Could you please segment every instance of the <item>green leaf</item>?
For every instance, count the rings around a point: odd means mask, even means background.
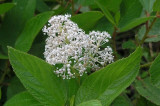
[[[118,28],[121,28],[127,25],[129,24],[127,23],[129,23],[135,19],[140,17],[140,16],[142,12],[142,6],[140,2],[138,1],[140,0],[122,0],[121,7],[121,12],[120,10],[121,14],[121,17]]]
[[[6,13],[3,21],[2,24],[0,31],[0,35],[3,35],[1,36],[0,37],[0,44],[1,44],[6,47],[7,45],[11,45],[14,46],[14,44],[17,38],[23,29],[26,22],[27,21],[32,17],[34,16],[34,13],[36,4],[36,0],[13,0],[13,3],[16,3],[16,6]]]
[[[22,32],[16,41],[15,46],[15,48],[20,50],[23,51],[28,52],[32,45],[33,41],[39,32],[45,24],[53,14],[53,12],[44,12],[46,13],[42,13],[30,19],[26,24],[23,31]]]
[[[138,48],[137,48],[135,52],[128,57],[124,59],[119,60],[98,71],[95,72],[88,77],[82,84],[77,93],[76,98],[75,104],[77,105],[83,102],[84,102],[95,99],[100,100],[103,106],[110,105],[111,102],[125,89],[133,82],[138,72],[140,64],[141,54],[142,51],[140,47]]]
[[[89,100],[91,101],[84,102],[76,106],[102,106],[101,102],[98,100]]]
[[[151,13],[153,9],[152,9],[154,4],[156,0],[140,0],[141,3],[144,9],[149,13]]]
[[[110,34],[112,34],[114,29],[113,25],[104,17],[98,21],[93,29],[93,30],[106,31]]]
[[[148,77],[147,79],[141,80],[136,82],[136,88],[139,94],[149,100],[158,105],[160,105],[160,89],[151,84],[150,80],[149,79]]]
[[[50,10],[50,6],[49,8],[48,5],[42,0],[36,0],[36,9],[40,12],[45,12]]]
[[[3,14],[8,11],[15,6],[15,3],[2,3],[4,4],[0,4],[0,14]]]
[[[118,96],[112,103],[111,106],[133,106],[130,100],[127,96],[128,95],[120,95],[122,96]]]
[[[25,91],[25,89],[23,85],[21,83],[17,77],[13,77],[11,80],[11,82],[10,82],[8,87],[7,90],[7,100],[14,96],[14,95],[19,93],[23,91]]]
[[[36,57],[14,49],[10,47],[8,48],[9,52],[9,57],[10,61],[15,73],[29,93],[34,97],[40,102],[44,105],[61,106],[64,104],[65,104],[66,98],[66,93],[65,86],[62,79],[57,77],[53,72],[53,67],[44,61]]]
[[[67,91],[67,98],[70,99],[71,99],[74,94],[75,96],[78,90],[79,86],[79,85],[77,81],[77,79],[71,79],[69,80],[65,79],[64,81]]]
[[[92,11],[90,12],[86,12],[78,15],[74,15],[76,16],[71,17],[71,20],[78,24],[78,26],[87,32],[91,30],[95,25],[97,21],[103,17],[103,14],[100,12],[96,11]]]
[[[160,12],[160,0],[156,0],[156,2],[155,2],[153,7],[153,11],[157,11]]]
[[[4,106],[34,106],[32,105],[37,106],[44,106],[34,98],[26,91],[21,93],[20,93],[16,95],[6,102]]]
[[[94,0],[97,2],[101,4],[105,7],[110,11],[114,13],[115,13],[120,10],[120,5],[122,1],[123,0]],[[101,7],[100,6],[100,8],[101,8]]]
[[[160,66],[159,68],[160,64],[160,54],[159,54],[154,61],[151,66],[149,70],[151,76],[149,77],[151,77],[151,81],[156,87],[160,88]]]
[[[137,99],[136,102],[135,106],[156,106],[158,105],[154,104],[150,101],[141,96],[139,96],[141,97]]]
[[[115,21],[117,25],[119,24],[120,16],[120,11],[118,11],[117,13],[116,11],[115,17]]]
[[[8,59],[8,56],[5,55],[0,53],[0,59]]]
[[[114,19],[110,12],[109,12],[107,8],[104,4],[104,3],[97,0],[96,1],[96,3],[103,12],[106,17],[109,21],[110,22],[115,26],[116,26],[116,22],[115,24]]]
[[[130,30],[135,27],[151,19],[156,18],[153,16],[148,17],[138,18],[133,20],[129,23],[120,29],[120,32],[124,32]]]

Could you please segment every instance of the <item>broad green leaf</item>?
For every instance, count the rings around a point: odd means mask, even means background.
[[[101,102],[98,100],[89,100],[91,101],[84,102],[76,106],[102,106]]]
[[[151,13],[153,9],[152,9],[154,4],[156,0],[140,0],[141,3],[143,7],[147,12]]]
[[[15,3],[2,3],[4,4],[0,4],[0,14],[3,14],[8,11],[16,5]]]
[[[104,17],[98,21],[93,29],[93,30],[106,31],[110,34],[112,34],[114,29],[113,25]]]
[[[36,4],[36,0],[13,0],[13,3],[16,3],[16,6],[6,13],[3,21],[1,26],[0,33],[1,36],[0,37],[1,41],[0,39],[0,44],[1,44],[6,47],[7,45],[11,45],[14,46],[14,44],[17,38],[20,34],[23,29],[26,22],[27,21],[32,17],[34,16],[34,13]]]
[[[110,22],[115,26],[116,26],[116,22],[115,24],[114,19],[110,12],[109,12],[107,8],[104,4],[104,3],[97,0],[95,1],[96,3],[103,12],[106,17],[109,21]]]
[[[120,31],[120,32],[124,32],[129,30],[147,21],[156,17],[153,16],[148,17],[138,18],[133,20],[129,23],[121,28]]]
[[[16,95],[6,102],[4,106],[44,106],[39,102],[33,97],[31,96],[33,95],[31,95],[26,91],[23,92]]]
[[[33,97],[34,97],[40,102],[44,105],[61,106],[64,104],[65,104],[67,94],[66,96],[66,93],[65,86],[62,79],[57,77],[53,72],[53,67],[44,61],[36,57],[14,49],[10,47],[9,48],[9,56],[10,62],[17,76],[20,80],[24,86]]]
[[[140,0],[122,0],[121,7],[121,17],[118,28],[121,28],[127,25],[129,24],[127,23],[129,23],[135,19],[140,17],[140,16],[142,12],[142,6],[140,2],[138,1]]]
[[[43,12],[48,11],[50,10],[50,6],[49,8],[46,3],[42,0],[36,0],[36,8],[39,12]]]
[[[87,32],[91,30],[95,25],[97,21],[103,17],[103,14],[101,12],[95,11],[90,11],[92,12],[87,12],[77,15],[76,15],[72,17],[71,16],[71,20],[78,24],[78,26]]]
[[[155,2],[153,7],[153,11],[157,11],[160,12],[160,0],[156,0],[156,2]]]
[[[13,77],[11,80],[7,89],[7,100],[14,96],[14,95],[19,93],[23,91],[25,91],[25,89],[23,85],[21,83],[17,77]]]
[[[136,82],[136,88],[139,94],[149,100],[158,105],[160,105],[160,89],[151,84],[150,80],[149,79],[148,77],[147,79],[141,80]]]
[[[8,59],[8,56],[5,55],[0,53],[0,59]]]
[[[96,0],[94,1],[98,2],[108,9],[110,11],[114,13],[115,13],[120,10],[120,5],[122,1],[123,0]],[[100,8],[101,8],[101,7],[100,6]]]
[[[149,77],[151,77],[151,81],[153,84],[154,85],[159,88],[160,88],[160,54],[159,54],[154,61],[151,66],[149,70],[151,76]]]
[[[160,27],[160,19],[157,19],[150,31],[148,35],[148,38],[144,41],[147,42],[156,42],[160,41],[160,29],[159,31]],[[142,26],[138,33],[138,38],[140,41],[143,37],[146,31],[146,26],[144,26],[146,25]]]
[[[23,31],[22,32],[16,41],[15,46],[15,48],[20,50],[23,51],[28,52],[32,45],[33,41],[39,32],[45,24],[53,14],[53,12],[44,12],[46,13],[42,13],[30,19],[26,24]]]
[[[128,57],[117,61],[100,70],[95,72],[88,77],[82,84],[77,93],[75,103],[77,105],[83,102],[84,102],[95,99],[100,100],[103,106],[107,106],[110,105],[113,100],[126,88],[133,82],[138,72],[140,64],[141,54],[142,51],[140,47],[138,48],[137,48],[135,52]]]
[[[112,103],[111,106],[133,106],[130,100],[127,96],[128,95],[122,95],[118,96]]]

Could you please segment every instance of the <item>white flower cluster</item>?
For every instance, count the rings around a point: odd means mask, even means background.
[[[110,40],[107,39],[111,38],[109,34],[106,32],[102,32],[96,31],[98,32],[93,31],[88,34],[86,34],[83,30],[78,27],[78,25],[70,20],[71,15],[57,15],[59,16],[54,16],[48,21],[48,25],[43,27],[43,32],[49,36],[46,40],[46,42],[44,56],[47,62],[52,65],[60,64],[64,65],[60,68],[58,66],[54,72],[59,76],[63,77],[63,79],[67,79],[74,78],[77,76],[82,76],[86,71],[87,67],[92,67],[93,69],[97,69],[109,63],[113,62],[112,49],[108,46],[104,49],[99,48],[104,44]]]

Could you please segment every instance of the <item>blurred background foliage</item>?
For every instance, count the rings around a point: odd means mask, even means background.
[[[17,49],[34,55],[43,59],[43,55],[46,35],[45,37],[41,30],[51,16],[55,15],[64,14],[72,14],[71,20],[77,23],[79,27],[83,29],[87,33],[92,30],[96,30],[105,31],[109,32],[112,36],[111,44],[113,48],[116,60],[126,57],[135,50],[137,46],[142,45],[143,47],[143,57],[141,63],[141,68],[139,74],[133,84],[128,87],[119,97],[117,97],[111,105],[114,106],[130,106],[134,105],[139,106],[153,106],[160,105],[160,88],[152,84],[149,79],[150,74],[148,70],[154,70],[154,68],[149,68],[155,58],[157,57],[160,50],[160,0],[0,0],[0,66],[0,105],[2,105],[9,99],[16,94],[25,90],[23,86],[15,75],[11,66],[8,59],[8,55],[7,46],[11,46]],[[159,60],[157,63],[160,66]]]

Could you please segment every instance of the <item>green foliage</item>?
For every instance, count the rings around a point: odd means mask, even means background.
[[[160,3],[160,0],[156,0],[156,2],[155,2],[153,7],[153,11],[157,11],[160,12],[160,5],[159,7]]]
[[[108,9],[110,11],[114,13],[117,13],[115,12],[119,11],[121,2],[123,1],[121,0],[94,0],[99,4],[101,4],[100,8],[103,10],[102,8],[104,7],[101,7],[102,5]]]
[[[14,77],[12,78],[7,90],[7,99],[9,99],[13,97],[14,95],[23,91],[25,91],[25,89],[17,77]]]
[[[120,95],[122,96],[119,96],[115,99],[111,105],[112,106],[132,106],[132,104],[129,98],[125,95]]]
[[[96,30],[102,31],[106,31],[110,33],[111,34],[112,34],[114,29],[111,23],[104,17],[98,21],[93,29]]]
[[[91,5],[94,3],[94,0],[78,0],[78,3],[84,6]]]
[[[98,0],[96,0],[97,5],[100,7],[106,17],[112,24],[116,26],[116,22],[115,24],[114,19],[113,17],[106,6],[105,5],[104,3]]]
[[[138,18],[140,18],[141,13],[142,11],[142,7],[139,1],[140,0],[123,0],[121,6],[121,18],[119,24],[118,28],[119,26],[120,30],[121,28],[128,25],[128,23],[134,22],[132,21]]]
[[[101,102],[98,100],[89,100],[91,101],[84,102],[76,106],[102,106]]]
[[[79,27],[86,31],[87,32],[91,30],[95,25],[97,21],[103,17],[103,14],[101,12],[95,11],[91,11],[93,12],[88,12],[74,16],[71,18],[71,20],[77,23]]]
[[[118,11],[117,13],[116,11],[115,17],[115,21],[118,26],[120,19],[120,11]]]
[[[12,98],[8,101],[6,102],[4,106],[23,106],[21,105],[25,106],[29,106],[33,105],[38,106],[44,106],[39,103],[41,102],[39,102],[34,98],[26,91],[24,92],[20,93],[14,96],[14,98]]]
[[[151,17],[138,18],[137,18],[133,20],[129,22],[131,23],[129,23],[125,26],[123,26],[120,30],[120,32],[124,32],[129,30],[139,25],[144,23],[149,20],[155,18],[154,16],[149,16]]]
[[[136,104],[136,106],[156,106],[158,105],[154,104],[150,101],[149,101],[143,97],[141,96],[137,99]]]
[[[45,12],[50,10],[50,7],[42,0],[36,0],[36,9],[40,12]]]
[[[0,106],[33,106],[31,105],[40,106],[118,106],[155,106],[160,105],[160,56],[159,52],[160,36],[160,0],[0,0],[0,77]],[[66,14],[72,14],[71,20],[73,21],[88,34],[91,31],[106,31],[113,37],[106,43],[98,48],[102,50],[108,46],[108,45],[112,47],[114,56],[114,62],[103,67],[100,66],[98,70],[91,69],[89,65],[87,68],[87,72],[81,77],[77,76],[73,79],[63,79],[54,74],[54,72],[58,66],[51,65],[44,61],[45,40],[47,36],[44,36],[41,30],[51,16],[58,15],[63,15]],[[133,53],[132,53],[135,49],[137,50]],[[7,48],[7,46],[12,46]],[[100,63],[97,62],[96,65]]]
[[[160,25],[159,26],[160,22],[160,19],[157,19],[155,23],[148,34],[148,38],[144,41],[147,42],[156,42],[160,41],[160,29],[159,31]],[[146,31],[146,27],[144,26],[142,26],[138,33],[138,38],[141,40],[143,37]]]
[[[147,99],[158,105],[160,105],[160,100],[159,102],[160,98],[160,89],[151,84],[150,80],[147,78],[148,79],[141,80],[136,82],[136,88],[139,94],[146,98]]]
[[[34,40],[38,33],[42,28],[48,20],[53,14],[53,12],[47,12],[40,14],[30,19],[26,24],[22,32],[18,38],[17,39],[15,44],[15,48],[20,50],[23,51],[28,52],[31,47],[33,40]]]
[[[8,56],[5,55],[0,53],[0,59],[8,59]]]
[[[13,46],[17,38],[22,30],[23,30],[25,22],[29,20],[32,16],[33,17],[35,9],[36,1],[37,0],[13,0],[13,3],[16,3],[16,6],[9,11],[5,16],[4,20],[2,24],[2,26],[0,30],[0,35],[4,35],[2,36],[0,36],[0,44],[7,46],[7,45],[11,45]]]
[[[149,71],[151,76],[151,82],[156,86],[159,88],[160,88],[160,70],[159,72],[160,68],[160,54],[159,54],[154,61],[151,66]]]
[[[76,96],[76,102],[75,100],[76,105],[81,103],[84,102],[94,99],[100,100],[102,104],[103,105],[105,106],[110,104],[122,91],[132,83],[135,78],[137,74],[139,69],[139,65],[141,57],[141,48],[137,48],[137,49],[133,54],[126,58],[113,63],[102,69],[90,75],[83,83],[78,92]]]
[[[153,9],[153,6],[156,0],[140,0],[140,1],[144,8],[147,12],[151,13]]]
[[[5,4],[0,4],[0,14],[3,14],[8,11],[15,6],[15,3],[3,3]]]
[[[31,95],[39,101],[44,105],[55,105],[59,106],[64,104],[66,99],[66,91],[64,85],[63,80],[59,78],[55,75],[53,73],[53,67],[42,60],[38,58],[19,51],[9,47],[9,55],[10,61],[15,72],[17,76]]]
[[[135,49],[136,47],[135,43],[131,40],[130,40],[128,41],[127,41],[122,44],[122,48],[125,49]]]

